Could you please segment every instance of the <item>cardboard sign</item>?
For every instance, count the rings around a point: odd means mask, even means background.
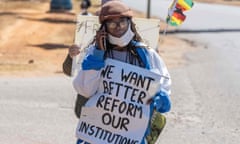
[[[98,17],[96,16],[87,16],[79,15],[77,19],[77,24],[75,34],[75,39],[74,43],[80,46],[81,47],[80,54],[73,59],[72,68],[72,76],[76,75],[79,69],[81,69],[81,64],[83,56],[84,57],[87,46],[92,42],[93,42],[94,37],[100,25],[98,21]],[[135,18],[134,18],[133,20],[136,25],[137,30],[138,32],[144,40],[144,42],[152,48],[157,48],[158,44],[159,34],[160,24],[160,20],[156,19]]]
[[[122,144],[127,143],[136,144],[140,144],[143,138],[149,123],[150,115],[150,107],[147,103],[155,94],[160,86],[161,76],[155,73],[145,69],[129,64],[115,60],[111,59],[106,59],[105,63],[106,65],[101,72],[101,78],[99,87],[97,93],[90,98],[82,109],[81,115],[78,126],[76,132],[77,137],[81,139],[91,143],[102,144]]]

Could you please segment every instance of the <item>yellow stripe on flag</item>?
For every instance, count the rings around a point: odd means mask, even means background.
[[[178,24],[176,25],[180,25],[183,21],[174,17],[172,17],[171,20],[176,23]]]
[[[191,6],[183,0],[178,0],[179,5],[180,5],[186,10],[192,9],[191,8]]]

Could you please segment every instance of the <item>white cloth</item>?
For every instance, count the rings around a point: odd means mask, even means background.
[[[108,39],[110,43],[118,46],[123,47],[125,46],[131,41],[135,34],[132,32],[131,28],[131,24],[129,24],[128,30],[124,33],[125,34],[120,37],[120,38],[112,36],[111,34],[108,34]]]

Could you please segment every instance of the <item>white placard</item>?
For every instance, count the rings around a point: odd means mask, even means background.
[[[147,102],[154,96],[160,85],[161,76],[157,74],[146,69],[142,68],[129,64],[115,60],[111,59],[106,59],[105,66],[101,72],[101,78],[99,87],[97,93],[90,98],[82,109],[81,115],[78,126],[76,132],[77,137],[88,142],[96,144],[120,144],[127,143],[140,144],[143,138],[149,123],[150,115],[150,106]]]

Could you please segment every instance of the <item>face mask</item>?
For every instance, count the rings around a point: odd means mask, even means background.
[[[125,46],[131,41],[135,34],[133,33],[131,29],[131,25],[129,24],[128,30],[126,31],[124,35],[119,38],[117,37],[115,37],[110,34],[108,34],[108,38],[110,43],[118,46],[123,47]]]

